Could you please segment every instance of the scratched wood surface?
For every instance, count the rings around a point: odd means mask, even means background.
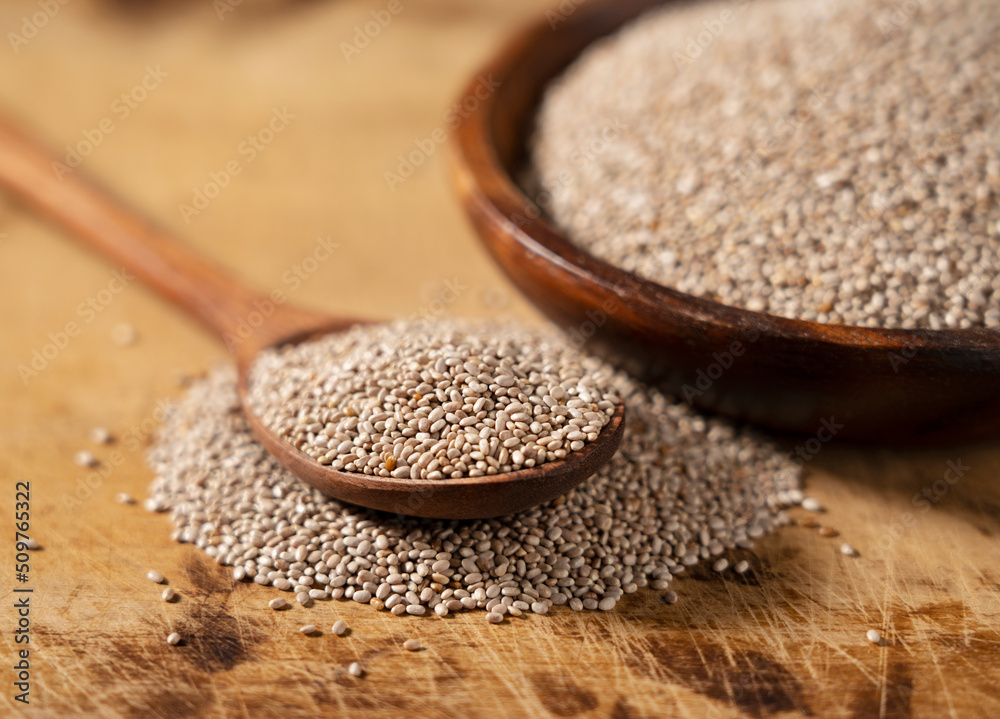
[[[907,452],[825,445],[808,463],[807,489],[829,508],[822,518],[863,553],[857,560],[844,557],[813,528],[790,527],[758,543],[745,578],[697,569],[675,584],[680,603],[669,607],[650,591],[632,595],[610,615],[563,612],[491,626],[478,615],[403,620],[353,604],[331,603],[277,614],[264,607],[273,590],[237,583],[194,548],[169,541],[170,519],[112,501],[123,490],[141,498],[151,477],[141,457],[162,398],[178,394],[177,373],[197,373],[224,357],[220,348],[140,286],[113,284],[113,269],[0,197],[0,476],[3,480],[3,611],[0,714],[56,717],[319,716],[424,716],[729,717],[733,716],[938,717],[997,716],[1000,705],[1000,444]],[[348,59],[341,48],[386,2],[243,2],[220,21],[209,3],[68,3],[17,50],[0,41],[0,104],[57,147],[100,139],[80,165],[163,223],[265,288],[281,288],[297,301],[377,317],[432,313],[534,317],[479,251],[451,193],[443,149],[431,140],[461,84],[504,34],[543,7],[530,1],[404,2],[402,11]],[[33,533],[44,547],[31,557],[31,707],[13,702],[12,515],[16,480],[31,481]],[[93,425],[110,426],[120,441],[96,452],[111,470],[98,481],[71,461]],[[240,143],[267,125],[275,110],[295,116],[253,159]],[[197,215],[181,208],[233,161],[240,170]],[[33,1],[0,4],[0,29],[23,33],[23,17],[39,9]],[[393,188],[385,177],[422,141],[427,160]],[[338,617],[353,627],[348,637],[302,637],[296,629],[307,621],[326,628]],[[166,605],[144,574],[149,567],[163,571],[182,599]],[[123,321],[139,330],[139,342],[127,348],[111,343],[111,330]],[[326,261],[313,261],[317,237],[339,244]],[[418,637],[427,649],[413,655],[400,649],[405,638]],[[369,669],[360,682],[344,671],[357,658]],[[874,647],[863,636],[870,627],[882,630],[886,646]],[[174,629],[188,637],[184,646],[168,647],[163,638]],[[37,376],[19,376],[38,349]],[[120,100],[149,75],[151,89]],[[80,331],[63,339],[68,322]]]

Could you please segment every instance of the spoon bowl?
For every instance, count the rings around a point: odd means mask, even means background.
[[[382,511],[429,518],[472,519],[512,514],[558,497],[584,481],[613,457],[624,431],[624,408],[620,401],[609,423],[602,429],[597,439],[564,459],[513,472],[469,478],[433,480],[405,480],[337,471],[321,464],[283,440],[253,414],[247,400],[248,371],[256,356],[264,349],[300,342],[341,331],[369,321],[335,316],[285,304],[281,298],[258,293],[174,239],[77,174],[58,179],[51,170],[54,158],[8,123],[0,120],[0,184],[41,213],[55,220],[95,250],[125,266],[148,285],[201,322],[210,332],[223,341],[237,363],[239,399],[254,435],[283,466],[321,492],[347,502]]]
[[[1000,332],[992,329],[902,330],[823,324],[747,310],[683,293],[618,268],[576,246],[520,188],[514,178],[525,167],[534,114],[546,88],[590,43],[613,32],[644,11],[676,0],[597,0],[562,14],[552,11],[513,38],[470,82],[459,104],[467,112],[452,141],[453,178],[466,211],[486,250],[523,294],[554,321],[611,362],[701,408],[782,431],[806,435],[818,446],[831,437],[902,444],[963,441],[1000,436]],[[488,76],[496,90],[483,98],[480,80]]]

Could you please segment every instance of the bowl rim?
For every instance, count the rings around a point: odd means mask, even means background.
[[[665,313],[695,324],[707,324],[728,329],[736,336],[738,332],[755,331],[777,340],[877,351],[907,348],[994,354],[1000,350],[1000,330],[991,328],[883,328],[818,322],[751,310],[682,292],[618,267],[580,247],[550,221],[520,187],[499,155],[493,125],[502,107],[503,86],[513,77],[528,77],[533,51],[542,42],[552,40],[552,33],[567,33],[581,28],[589,37],[584,47],[562,58],[562,66],[549,77],[529,79],[528,85],[535,94],[524,115],[515,118],[521,127],[530,127],[545,88],[592,44],[614,33],[642,13],[678,0],[595,0],[578,7],[555,27],[546,13],[518,31],[482,65],[463,88],[460,98],[475,96],[479,100],[452,131],[451,158],[459,190],[505,236],[586,284],[595,285],[629,303],[639,316],[652,321]],[[475,94],[485,76],[500,85],[484,99]],[[517,142],[523,151],[530,134],[522,132]]]

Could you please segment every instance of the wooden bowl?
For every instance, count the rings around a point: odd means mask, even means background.
[[[585,4],[568,15],[551,13],[515,36],[470,82],[460,102],[464,118],[452,137],[453,176],[466,210],[485,247],[518,288],[573,339],[625,369],[702,408],[778,430],[817,436],[817,442],[835,437],[892,443],[939,442],[997,437],[1000,432],[1000,332],[993,330],[884,330],[802,321],[738,308],[679,292],[615,267],[576,246],[544,217],[512,179],[524,163],[535,111],[545,87],[588,45],[663,0],[603,0]]]

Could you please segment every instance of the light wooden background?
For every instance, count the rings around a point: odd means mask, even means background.
[[[491,626],[479,615],[402,620],[352,604],[329,603],[279,614],[265,608],[272,590],[234,583],[195,549],[171,543],[169,518],[112,502],[121,490],[143,497],[150,475],[141,455],[160,398],[177,394],[177,372],[198,373],[223,357],[222,348],[137,284],[126,288],[89,320],[79,306],[108,286],[113,269],[0,196],[0,471],[3,482],[1,714],[23,711],[12,699],[13,482],[31,481],[34,534],[45,548],[32,556],[32,715],[54,717],[316,716],[713,717],[745,716],[938,717],[996,716],[1000,710],[1000,445],[906,452],[826,446],[809,464],[808,490],[830,509],[822,518],[862,551],[861,559],[846,559],[813,529],[794,526],[760,542],[746,580],[699,569],[674,585],[681,602],[668,607],[651,591],[631,596],[612,614],[555,613]],[[544,7],[528,0],[402,1],[404,9],[348,63],[340,45],[387,2],[242,2],[221,21],[209,3],[90,3],[73,0],[16,51],[0,39],[0,105],[56,147],[78,142],[105,117],[115,126],[81,166],[171,229],[263,288],[285,288],[295,301],[375,317],[401,316],[436,307],[449,282],[463,287],[444,310],[453,314],[534,317],[481,253],[453,198],[442,147],[404,183],[390,190],[383,174],[438,127],[461,84],[506,33]],[[71,461],[95,424],[114,429],[125,461],[78,503],[73,495],[86,474]],[[178,208],[233,159],[243,171],[198,215],[185,222]],[[276,107],[295,114],[290,126],[250,163],[237,149],[245,137],[263,127]],[[26,385],[17,370],[73,320],[82,328]],[[284,275],[312,254],[318,236],[340,243],[337,252],[294,290]],[[142,80],[149,64],[169,73],[127,117],[112,103]],[[17,33],[36,2],[0,4],[0,30]],[[338,617],[353,626],[350,636],[304,638],[295,630],[308,621],[327,627]],[[183,599],[168,606],[144,575],[151,566],[165,573]],[[122,321],[137,327],[141,340],[130,348],[111,343],[111,328]],[[955,485],[941,484],[949,460],[972,468]],[[346,675],[345,664],[360,657],[370,672],[361,682]],[[163,637],[175,628],[190,638],[183,647],[167,647]],[[873,626],[887,636],[886,647],[873,647],[863,636]],[[413,655],[400,649],[405,638],[418,637],[428,649]],[[944,490],[922,513],[913,496]]]

